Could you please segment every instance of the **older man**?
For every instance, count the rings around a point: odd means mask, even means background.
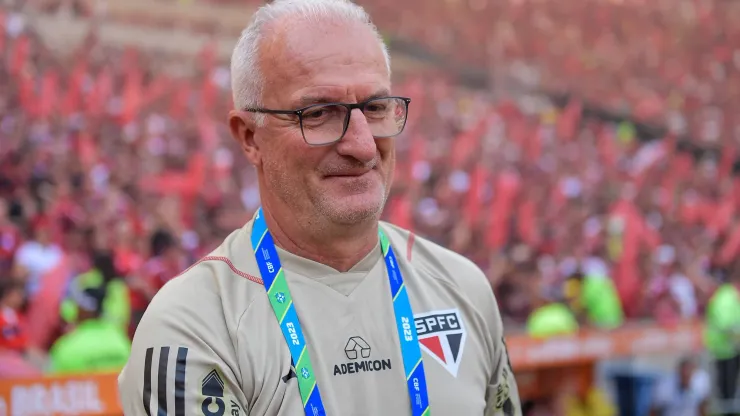
[[[346,0],[278,0],[258,10],[236,46],[232,59],[232,84],[236,109],[228,115],[231,132],[258,173],[262,207],[248,224],[231,234],[219,248],[167,285],[155,297],[137,329],[131,357],[118,382],[126,415],[391,415],[513,415],[521,413],[515,382],[509,365],[498,308],[486,278],[475,265],[461,256],[379,220],[392,180],[395,160],[394,139],[404,128],[410,99],[391,95],[389,54],[364,10]]]

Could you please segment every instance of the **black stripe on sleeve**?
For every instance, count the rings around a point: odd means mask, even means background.
[[[178,350],[176,365],[175,380],[175,416],[185,416],[185,387],[186,371],[188,348],[184,347],[180,347]]]
[[[168,360],[170,348],[168,347],[161,347],[159,359],[158,374],[158,416],[167,416],[167,376]]]
[[[153,348],[147,348],[145,358],[144,372],[143,395],[143,406],[147,416],[151,416],[150,410],[151,390],[151,376],[152,364]]]

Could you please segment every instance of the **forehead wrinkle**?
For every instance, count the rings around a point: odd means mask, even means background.
[[[317,85],[308,92],[298,92],[295,99],[290,100],[298,105],[309,105],[321,103],[338,102],[343,102],[350,103],[346,100],[351,97],[358,102],[390,95],[390,91],[388,87],[380,85],[365,84],[342,87],[331,85]]]

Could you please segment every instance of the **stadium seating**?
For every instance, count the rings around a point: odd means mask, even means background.
[[[486,272],[497,294],[507,327],[515,334],[538,305],[563,299],[565,279],[579,270],[600,273],[613,280],[629,320],[624,333],[635,339],[634,321],[659,322],[662,340],[675,340],[680,352],[695,349],[701,328],[691,322],[682,333],[679,321],[700,318],[708,299],[740,253],[740,185],[737,178],[739,69],[737,2],[579,0],[565,3],[526,0],[486,1],[405,2],[377,0],[366,4],[392,46],[395,92],[412,97],[410,120],[398,144],[398,167],[385,218],[468,256]],[[64,329],[51,312],[64,295],[64,282],[90,268],[90,250],[113,250],[121,274],[137,289],[145,279],[170,279],[172,275],[148,245],[164,230],[176,239],[185,265],[210,251],[230,229],[240,226],[257,206],[255,177],[229,138],[222,119],[231,106],[227,62],[237,35],[259,2],[178,0],[77,1],[39,0],[0,10],[0,167],[0,206],[9,205],[8,216],[0,209],[0,233],[10,248],[0,245],[0,278],[34,279],[20,266],[18,251],[46,228],[64,255],[65,269],[48,280],[34,310],[34,346],[42,350]],[[585,342],[563,349],[594,348],[583,361],[599,358],[599,332]],[[513,343],[536,357],[544,345],[519,336]],[[528,371],[529,354],[516,357]]]

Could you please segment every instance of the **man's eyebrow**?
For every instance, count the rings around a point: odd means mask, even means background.
[[[307,106],[315,104],[321,104],[343,102],[341,100],[324,95],[307,95],[300,98],[297,104],[299,106]],[[386,97],[390,95],[390,91],[387,89],[381,89],[375,93],[365,97],[360,101],[365,101],[377,98]]]
[[[298,102],[298,106],[306,106],[316,104],[321,104],[337,102],[339,101],[331,98],[327,96],[312,95],[308,95],[300,98]]]
[[[387,89],[382,89],[380,90],[379,90],[375,93],[369,96],[365,97],[363,101],[371,100],[374,99],[379,98],[386,97],[390,96],[390,91]]]

